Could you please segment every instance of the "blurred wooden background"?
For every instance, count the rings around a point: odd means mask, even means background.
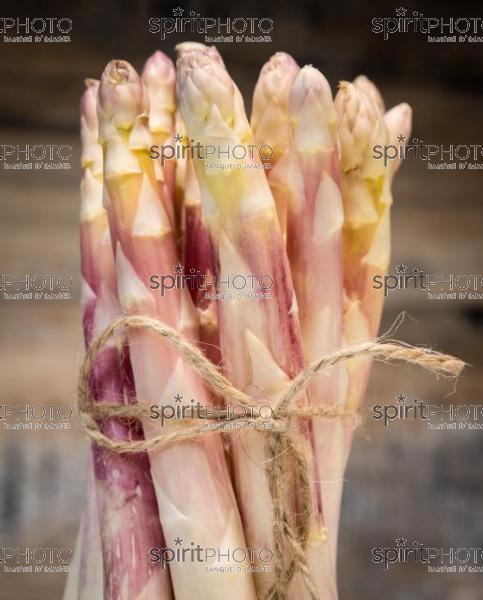
[[[0,44],[0,144],[71,144],[74,149],[71,172],[0,172],[0,268],[2,273],[68,272],[74,276],[73,300],[65,302],[0,302],[0,404],[74,403],[77,370],[83,353],[78,302],[78,188],[79,182],[78,101],[84,77],[97,77],[110,58],[126,58],[139,68],[147,55],[158,47],[172,55],[175,43],[185,38],[172,35],[164,44],[146,31],[148,16],[170,16],[176,3],[108,1],[96,6],[78,1],[65,6],[54,2],[25,3],[16,14],[70,16],[74,24],[71,45]],[[482,575],[428,575],[421,566],[399,566],[386,573],[370,564],[371,547],[388,545],[400,536],[438,546],[480,546],[483,538],[481,459],[483,451],[483,432],[426,431],[420,424],[399,424],[387,429],[368,418],[357,436],[347,474],[340,539],[339,577],[342,600],[434,600],[480,600]],[[272,45],[230,44],[220,47],[228,68],[242,88],[248,103],[260,67],[276,49],[290,51],[299,63],[312,63],[323,70],[335,89],[337,82],[364,72],[376,81],[390,106],[404,99],[414,107],[414,135],[428,143],[481,144],[483,118],[481,110],[482,44],[457,45],[431,44],[409,33],[384,42],[369,30],[372,17],[393,15],[393,7],[382,1],[364,7],[354,2],[314,4],[303,1],[293,4],[283,1],[260,7],[253,1],[229,8],[218,2],[190,2],[183,6],[209,16],[273,16],[275,23]],[[73,546],[82,506],[87,444],[75,421],[71,432],[0,432],[0,546],[48,544]],[[406,161],[396,179],[393,218],[393,264],[415,265],[430,273],[482,273],[482,173],[429,171],[423,162]],[[482,363],[483,301],[428,301],[422,293],[393,293],[387,301],[383,329],[387,328],[402,309],[411,314],[397,334],[401,339],[454,354],[471,364],[448,402],[471,404],[482,403],[483,375]],[[399,392],[422,398],[427,403],[440,403],[451,386],[417,370],[378,365],[374,370],[366,405],[390,403]],[[0,575],[0,600],[60,600],[64,578],[59,575]],[[419,10],[428,15],[475,15],[471,4],[429,3]]]

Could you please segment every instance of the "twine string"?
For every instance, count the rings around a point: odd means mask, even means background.
[[[270,417],[252,416],[235,419],[240,426],[253,427],[263,422],[267,441],[265,447],[265,471],[274,512],[273,527],[275,566],[275,582],[266,595],[266,600],[286,600],[289,586],[296,573],[300,574],[311,600],[318,600],[316,586],[307,563],[306,552],[312,518],[311,484],[308,463],[304,452],[298,447],[289,431],[292,419],[317,417],[335,419],[351,419],[357,423],[357,412],[345,410],[342,406],[308,407],[296,407],[294,401],[304,390],[315,375],[340,362],[363,356],[369,356],[381,362],[400,362],[419,366],[435,374],[456,379],[465,365],[461,360],[426,348],[416,347],[383,337],[339,350],[313,362],[293,379],[275,404]],[[202,411],[193,418],[178,419],[175,427],[159,435],[141,440],[115,440],[104,434],[98,421],[108,417],[138,419],[149,418],[149,412],[140,403],[126,406],[94,402],[90,387],[90,375],[98,354],[112,338],[130,329],[149,330],[159,335],[182,356],[185,362],[196,371],[213,392],[227,403],[237,404],[249,409],[256,408],[251,397],[234,387],[204,355],[199,349],[175,330],[159,320],[142,315],[120,316],[106,327],[90,346],[81,365],[78,384],[78,405],[80,421],[90,438],[96,443],[115,452],[126,453],[147,452],[164,448],[172,444],[195,440],[214,431],[198,420],[219,420],[227,417],[227,411],[211,409],[208,415]],[[297,483],[298,500],[301,508],[299,518],[295,520],[291,516],[290,493],[286,488],[287,478],[283,475],[289,470],[294,473]]]

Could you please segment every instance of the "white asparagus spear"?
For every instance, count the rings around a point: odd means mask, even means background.
[[[178,77],[177,84],[179,108],[189,136],[204,146],[213,145],[225,153],[194,160],[202,195],[203,216],[209,230],[221,289],[228,292],[226,282],[239,273],[247,278],[260,277],[257,293],[272,280],[269,299],[254,299],[234,295],[217,303],[223,362],[227,376],[239,388],[258,398],[273,401],[304,364],[296,304],[289,267],[274,202],[259,160],[249,155],[235,166],[226,157],[226,149],[243,146],[249,148],[253,141],[240,93],[221,63],[202,49],[183,54],[178,60]],[[273,548],[273,509],[265,473],[265,436],[259,432],[241,432],[232,438],[237,496],[240,502],[246,535],[250,545]],[[329,562],[328,548],[323,543],[321,561],[315,574],[320,591],[327,598],[335,598],[334,574]],[[320,499],[314,494],[313,538],[318,538],[322,530]],[[273,573],[257,573],[257,591],[263,596],[274,583]],[[293,598],[304,598],[305,591],[297,577],[290,590],[276,590]],[[310,432],[303,423],[293,431],[300,441],[310,442]]]
[[[270,147],[272,156],[265,162],[270,168],[266,170],[267,179],[274,198],[282,234],[285,241],[287,229],[287,215],[290,190],[290,185],[287,181],[287,171],[289,167],[287,163],[291,139],[291,135],[289,115],[289,98],[293,82],[299,71],[298,65],[290,55],[278,51],[262,68],[254,91],[252,112],[250,122],[255,141],[260,148],[266,146]]]
[[[153,164],[148,151],[152,139],[146,126],[148,106],[146,92],[139,77],[131,65],[124,61],[111,61],[103,73],[99,93],[100,128],[104,151],[105,204],[109,213],[110,227],[116,255],[119,296],[125,313],[154,316],[187,335],[192,327],[192,341],[196,342],[193,307],[187,291],[173,288],[163,296],[149,286],[151,274],[171,274],[173,267],[179,263],[173,229],[159,196]],[[200,440],[175,444],[167,448],[150,452],[151,470],[159,507],[161,521],[168,548],[212,548],[216,555],[205,564],[188,552],[186,560],[170,560],[170,571],[176,600],[187,600],[192,598],[221,600],[226,597],[227,585],[234,599],[254,600],[253,576],[245,571],[248,561],[238,564],[241,570],[210,573],[207,567],[226,567],[230,565],[228,553],[246,546],[220,438],[215,434],[208,434]],[[129,334],[130,351],[138,400],[165,406],[190,405],[191,398],[207,406],[212,401],[200,378],[187,366],[182,357],[154,334],[139,330]],[[143,426],[146,439],[163,431],[159,422],[146,421]]]
[[[70,565],[62,600],[103,600],[104,596],[103,591],[104,585],[102,552],[98,510],[96,502],[96,495],[92,457],[89,457],[89,463],[86,491],[86,504],[79,528],[75,549]]]
[[[305,359],[309,364],[318,358],[332,353],[341,347],[343,299],[342,290],[342,234],[343,210],[340,189],[340,171],[337,153],[336,118],[330,86],[322,74],[314,67],[304,66],[296,77],[291,90],[289,111],[292,135],[286,162],[285,176],[288,205],[287,250],[293,276],[299,311]],[[332,564],[335,572],[339,515],[345,462],[344,439],[344,423],[340,420],[313,418],[312,425],[316,476],[320,487],[325,529],[331,551]],[[338,365],[318,376],[310,385],[308,394],[311,406],[343,407],[346,393],[346,375],[344,367]]]
[[[172,595],[169,573],[158,565],[150,564],[145,558],[151,547],[162,545],[164,541],[159,520],[158,508],[150,475],[149,460],[145,452],[128,456],[110,451],[93,443],[92,452],[94,460],[95,492],[98,508],[104,570],[104,600],[140,600],[153,596],[165,600],[170,600]],[[106,326],[121,314],[117,296],[115,266],[106,213],[102,205],[102,150],[98,138],[97,105],[98,82],[89,80],[81,104],[81,117],[84,175],[81,186],[81,255],[83,322],[86,349],[90,346],[94,339]],[[132,374],[128,350],[119,346],[119,342],[112,342],[101,350],[97,357],[90,380],[91,392],[95,401],[113,404],[132,403]],[[104,433],[116,440],[142,440],[142,431],[137,423],[130,424],[112,418],[103,420],[101,427]]]

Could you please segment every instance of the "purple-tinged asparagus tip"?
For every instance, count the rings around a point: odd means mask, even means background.
[[[160,82],[166,83],[170,82],[174,82],[176,75],[174,64],[168,56],[161,51],[157,50],[148,58],[144,66],[141,77],[143,81],[146,85],[159,85]]]
[[[332,93],[329,83],[320,71],[310,65],[306,65],[299,72],[293,83],[290,98],[290,106],[291,112],[295,114],[301,110],[307,101],[308,96],[314,96],[321,103],[327,114],[332,116],[334,112]]]
[[[266,75],[272,72],[277,72],[282,75],[286,72],[297,72],[299,68],[296,62],[288,53],[282,52],[276,52],[264,65],[261,70],[260,76]]]
[[[135,69],[125,60],[112,60],[106,67],[101,77],[99,89],[99,109],[104,121],[111,121],[116,128],[129,130],[133,125],[138,115],[146,113],[148,106],[147,96],[140,78]]]
[[[255,112],[263,113],[266,106],[270,101],[274,100],[282,104],[288,101],[288,96],[292,82],[299,71],[299,67],[295,61],[290,55],[283,52],[276,52],[262,68],[255,88],[253,102]]]

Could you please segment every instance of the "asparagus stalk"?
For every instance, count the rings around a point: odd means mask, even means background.
[[[364,75],[360,75],[353,81],[354,85],[363,91],[379,109],[384,115],[384,119],[388,132],[388,136],[390,144],[406,144],[411,133],[412,111],[410,106],[406,103],[401,103],[386,111],[384,101],[376,85]],[[389,163],[388,168],[389,177],[385,180],[389,185],[389,192],[393,177],[400,165],[401,159],[399,155]]]
[[[154,143],[160,146],[168,141],[174,133],[181,138],[185,138],[184,125],[176,110],[175,87],[176,72],[172,61],[160,51],[156,51],[147,61],[142,71],[141,78],[147,89],[149,100],[149,127]],[[176,154],[176,158],[166,160],[162,169],[157,162],[155,168],[157,176],[160,180],[162,196],[166,211],[177,231],[181,234],[177,240],[180,252],[183,256],[183,249],[182,242],[185,237],[185,221],[182,213],[183,197],[186,174],[186,156]],[[197,47],[201,47],[221,58],[215,47],[209,47],[193,42],[184,42],[175,47],[179,53],[188,52]],[[181,144],[186,140],[178,141],[172,140],[173,145]]]
[[[176,180],[177,186],[177,224],[183,238],[185,237],[185,215],[183,211],[184,192],[187,176],[191,179],[191,184],[193,188],[189,194],[193,197],[194,187],[193,178],[186,174],[188,159],[189,157],[184,154],[179,158],[177,158]],[[175,47],[178,56],[194,51],[201,50],[210,54],[214,59],[223,64],[223,61],[215,46],[207,46],[201,43],[189,41],[191,42],[182,42]],[[185,147],[188,143],[185,127],[178,109],[176,115],[176,125],[175,129],[177,133],[182,139],[180,143]],[[181,252],[184,258],[184,251]],[[198,191],[196,195],[200,196]]]
[[[384,113],[384,119],[388,132],[390,141],[394,144],[398,141],[406,146],[411,135],[412,113],[412,108],[406,103],[400,103]],[[388,184],[391,185],[395,174],[401,165],[401,159],[399,154],[398,157],[390,162],[388,166]]]
[[[184,265],[186,274],[200,273],[208,278],[212,275],[211,254],[209,235],[202,218],[201,201],[201,194],[192,159],[188,158],[186,165],[186,173],[184,195],[185,234],[184,247]],[[203,286],[204,281],[196,285],[189,285],[190,293],[194,304],[199,308],[206,308],[210,303],[206,296]]]
[[[344,316],[344,333],[347,344],[356,343],[373,337],[377,331],[382,310],[382,297],[371,292],[371,279],[373,274],[384,273],[387,268],[389,245],[389,208],[391,199],[388,195],[386,182],[387,170],[382,162],[371,157],[374,144],[388,144],[388,133],[378,104],[358,86],[342,81],[335,101],[338,117],[338,131],[341,151],[342,187],[344,210],[343,244],[344,248],[344,290],[346,297]],[[364,358],[348,361],[349,383],[347,405],[349,409],[356,409],[364,394],[368,378],[371,361]],[[381,244],[375,245],[376,240],[380,240]]]
[[[83,600],[87,598],[100,599],[103,595],[103,564],[99,518],[96,502],[96,495],[92,455],[90,455],[86,491],[86,503],[79,528],[75,549],[70,565],[62,600]],[[86,84],[87,88],[81,103],[82,164],[90,164],[91,169],[98,171],[102,166],[102,157],[96,144],[97,135],[92,117],[95,119],[95,95],[98,81],[87,79]]]
[[[223,362],[227,376],[235,386],[255,397],[274,400],[304,364],[296,302],[287,258],[274,202],[263,171],[257,158],[248,157],[234,168],[216,156],[194,161],[202,196],[203,215],[210,234],[216,274],[221,282],[227,282],[236,274],[243,274],[248,279],[254,275],[272,279],[271,298],[266,300],[229,297],[217,304]],[[222,148],[253,144],[253,138],[239,91],[222,65],[208,53],[201,50],[182,55],[178,60],[178,77],[177,84],[179,107],[189,135],[204,146],[212,144]],[[259,431],[241,432],[232,438],[232,446],[236,488],[248,541],[251,546],[273,548],[273,508],[265,475],[265,438]],[[320,562],[314,575],[325,598],[335,598],[332,571]],[[274,583],[273,573],[257,573],[258,594],[264,596]],[[322,532],[319,500],[314,493],[314,538]],[[290,589],[289,598],[305,598],[305,591],[298,579]],[[310,438],[305,422],[302,430],[305,437]],[[287,590],[278,590],[279,594],[287,595]]]
[[[368,85],[368,79],[361,88],[359,77],[359,86],[343,81],[335,101],[338,118],[338,131],[341,151],[342,185],[344,212],[343,246],[344,250],[344,290],[346,297],[344,317],[344,333],[347,343],[355,343],[377,336],[383,305],[383,297],[372,286],[373,276],[386,274],[390,257],[390,207],[392,203],[391,184],[398,162],[385,167],[383,161],[373,157],[373,146],[394,143],[396,132],[409,135],[411,119],[411,108],[405,104],[400,105],[384,116],[382,99],[373,85]],[[349,382],[347,405],[350,410],[356,409],[362,400],[369,376],[371,361],[364,358],[351,360],[348,364]]]
[[[183,250],[184,273],[190,277],[192,284],[196,278],[197,284],[189,286],[191,296],[197,311],[199,323],[199,336],[201,348],[214,364],[219,364],[221,360],[219,335],[215,304],[209,295],[214,293],[212,257],[208,231],[203,220],[202,212],[201,193],[192,159],[188,151],[184,163],[183,218],[184,229]],[[221,57],[214,46],[210,47],[194,42],[185,42],[175,46],[179,57],[193,51],[202,50],[212,55],[214,59],[223,64]],[[185,140],[187,145],[188,141],[185,135]]]
[[[261,144],[267,144],[273,149],[273,155],[270,160],[273,166],[286,155],[290,147],[291,138],[289,116],[289,100],[292,84],[300,69],[294,59],[289,55],[283,52],[277,52],[262,68],[254,90],[252,111],[250,124],[255,140]]]
[[[343,211],[340,187],[340,172],[337,153],[336,116],[330,86],[322,74],[313,67],[305,66],[295,78],[290,98],[290,115],[293,137],[286,162],[288,210],[287,248],[298,304],[305,358],[310,363],[339,349],[342,343],[342,317],[343,305],[342,282],[342,235]],[[337,535],[345,458],[343,421],[315,418],[312,422],[315,468],[322,498],[324,522],[331,551],[332,564],[336,564]],[[309,387],[310,402],[314,406],[343,406],[345,399],[345,369],[338,365],[318,376]]]
[[[290,91],[294,80],[299,70],[298,66],[291,56],[282,52],[277,52],[262,68],[254,92],[251,119],[251,126],[256,144],[260,147],[267,145],[272,149],[272,155],[267,164],[267,177],[276,206],[281,229],[285,240],[287,227],[287,209],[290,184],[287,180],[287,160],[290,141],[289,102]]]
[[[148,287],[151,274],[169,274],[178,262],[174,233],[157,189],[153,161],[149,159],[150,134],[146,127],[147,97],[140,78],[130,64],[124,61],[111,61],[103,72],[99,93],[100,128],[104,151],[105,204],[108,210],[111,234],[115,250],[120,302],[126,314],[141,314],[156,317],[173,327],[196,340],[191,300],[185,289],[173,289],[163,295]],[[227,469],[221,441],[216,434],[204,435],[201,441],[183,443],[150,453],[151,470],[159,507],[160,516],[168,547],[173,548],[177,544],[191,549],[191,545],[215,549],[215,557],[208,564],[212,567],[227,567],[226,552],[245,545],[242,527]],[[144,402],[171,406],[179,399],[179,406],[190,405],[190,398],[209,406],[210,397],[201,380],[179,355],[153,334],[139,330],[129,334],[130,351],[137,396]],[[243,571],[235,575],[225,572],[214,575],[206,569],[206,563],[183,561],[171,561],[170,568],[175,596],[179,600],[195,598],[215,600],[225,598],[228,583],[233,597],[250,600],[254,598],[252,575],[243,570],[249,563],[239,563]],[[160,424],[146,420],[143,430],[147,438],[160,433]]]
[[[93,443],[92,450],[94,461],[95,487],[100,525],[104,571],[104,600],[139,600],[154,597],[168,599],[172,597],[168,572],[161,569],[161,565],[150,564],[146,559],[149,549],[163,543],[156,499],[150,476],[149,461],[146,454],[124,455],[111,452]],[[98,82],[90,80],[81,102],[81,117],[84,175],[81,187],[81,267],[83,279],[83,321],[86,347],[90,346],[96,334],[121,313],[116,294],[115,269],[106,214],[102,206],[102,150],[98,142],[98,128],[96,112]],[[127,352],[113,344],[102,350],[96,362],[91,380],[91,390],[96,401],[119,404],[130,401],[130,364]],[[102,422],[103,432],[117,440],[142,440],[142,432],[138,425],[125,423],[110,417]]]
[[[199,337],[201,348],[214,364],[219,364],[221,360],[219,335],[215,302],[209,297],[215,292],[210,241],[208,232],[202,216],[201,193],[192,160],[188,157],[186,165],[186,173],[184,197],[184,218],[185,226],[184,249],[184,270],[186,275],[191,277],[190,293],[198,314],[199,324]],[[195,278],[198,283],[193,285]]]
[[[63,595],[63,600],[101,600],[103,596],[103,561],[98,509],[96,502],[96,493],[94,477],[94,470],[91,457],[90,456],[86,493],[86,504],[80,525],[73,557],[69,566],[69,571]]]
[[[175,94],[175,85],[176,75],[175,68],[171,60],[159,50],[149,57],[144,66],[141,77],[146,88],[149,100],[148,126],[155,145],[160,146],[166,143],[168,139],[172,137],[174,130],[176,105]],[[157,162],[155,173],[164,208],[172,224],[175,224],[175,174],[176,160],[167,160],[163,167]]]

